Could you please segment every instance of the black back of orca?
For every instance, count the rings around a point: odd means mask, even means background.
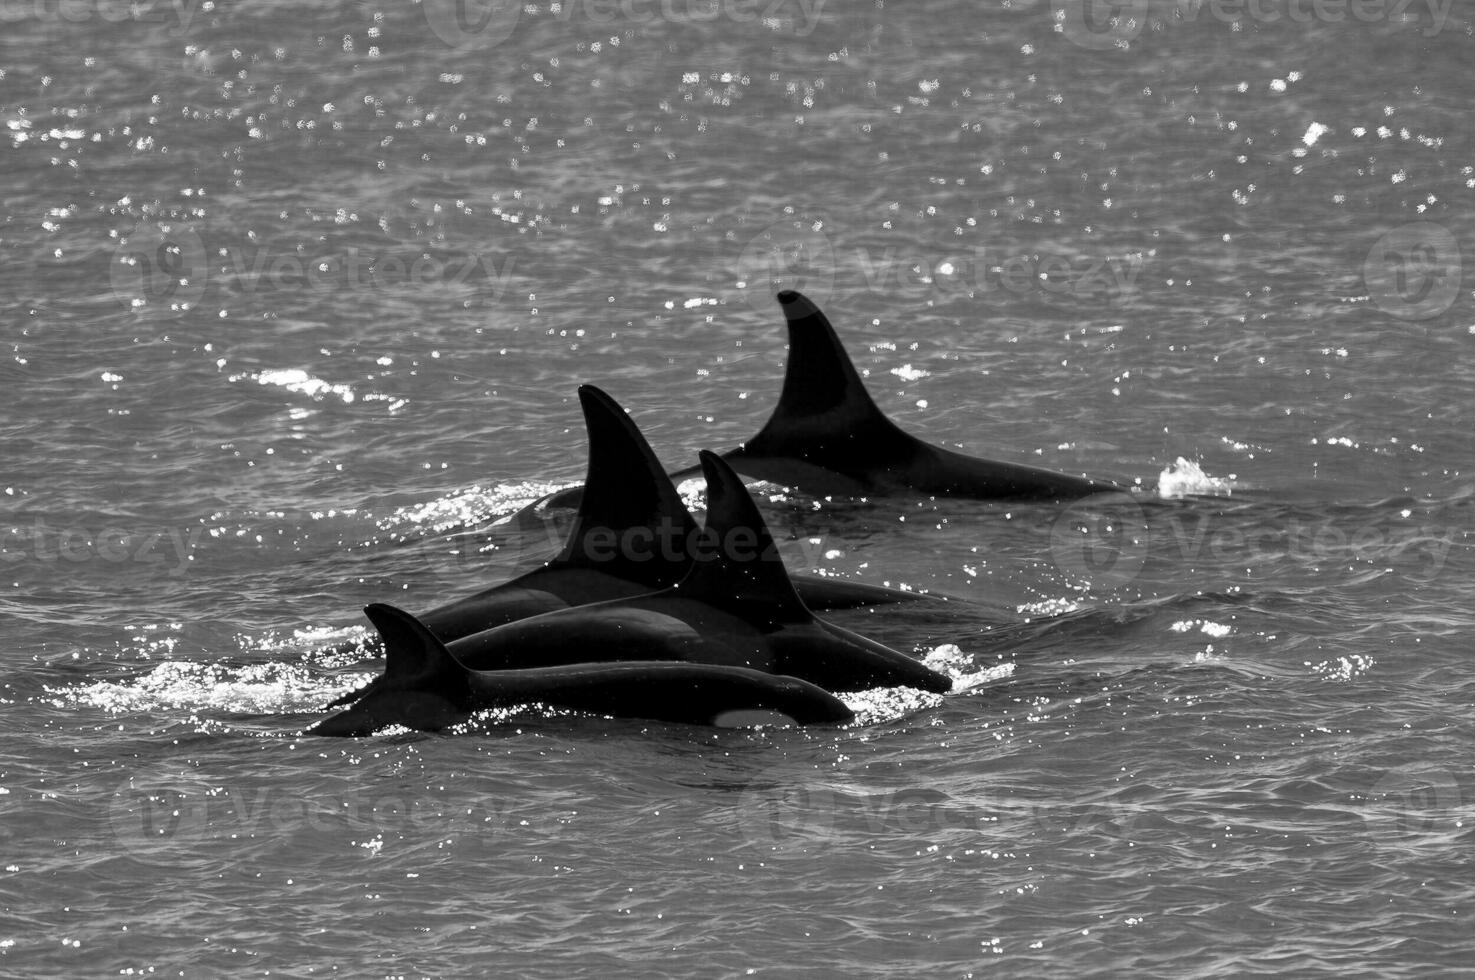
[[[493,627],[553,610],[662,589],[678,583],[686,574],[688,563],[675,547],[662,547],[662,540],[684,544],[699,528],[638,428],[615,400],[595,386],[586,384],[577,389],[588,433],[587,488],[561,551],[539,568],[507,582],[423,613],[419,620],[446,642]]]
[[[673,585],[686,575],[687,562],[669,557],[677,552],[644,539],[647,531],[683,546],[699,528],[638,427],[615,399],[593,385],[585,383],[578,390],[588,432],[589,456],[584,495],[562,552],[547,564],[552,568],[581,568],[601,572],[655,589]],[[629,537],[635,531],[640,540]]]
[[[617,402],[595,386],[586,384],[577,389],[588,433],[589,454],[585,493],[561,552],[538,568],[505,582],[424,612],[417,621],[446,643],[499,626],[557,610],[645,593],[673,586],[685,576],[689,563],[648,539],[664,533],[683,543],[700,530],[644,438]],[[376,679],[364,687],[338,697],[332,706],[359,700],[376,689],[383,679]],[[640,534],[645,547],[632,551],[630,534]]]
[[[385,672],[371,690],[352,706],[306,730],[308,734],[365,737],[393,725],[424,731],[441,730],[462,720],[478,708],[534,703],[620,717],[719,725],[782,721],[803,724],[850,721],[852,711],[836,697],[806,681],[735,667],[665,661],[581,664],[521,670],[482,672],[467,670],[423,623],[395,607],[373,603],[364,610],[381,635],[386,649]]]
[[[855,691],[878,687],[908,686],[944,693],[952,688],[952,680],[905,654],[815,619],[795,590],[774,541],[740,478],[719,456],[704,451],[701,461],[709,487],[708,521],[695,550],[691,570],[678,586],[656,592],[556,611],[464,637],[449,645],[449,652],[467,668],[490,674],[562,667],[590,668],[595,663],[658,661],[737,667],[796,677],[831,691]],[[377,680],[360,696],[372,696]]]
[[[541,567],[507,582],[425,612],[418,620],[444,643],[462,640],[500,626],[560,610],[655,592],[677,585],[691,570],[690,544],[702,533],[633,421],[611,397],[591,384],[578,389],[588,431],[589,459],[585,493],[562,551]],[[842,608],[927,597],[876,586],[805,577],[802,587],[820,608]],[[379,678],[334,700],[332,706],[355,702],[374,692],[383,680]],[[751,508],[751,501],[739,483],[737,496]],[[769,548],[782,575],[782,566],[770,539]],[[791,595],[795,588],[785,575],[783,586]],[[733,517],[731,527],[748,517]]]
[[[307,729],[308,734],[363,737],[396,724],[416,730],[440,730],[465,719],[476,705],[465,671],[447,651],[444,644],[425,625],[406,612],[385,604],[370,604],[364,611],[378,632],[386,657],[384,673],[352,695],[333,701],[329,708],[351,700],[351,707]]]
[[[808,623],[815,618],[796,591],[773,539],[749,492],[728,463],[719,455],[703,450],[698,454],[707,484],[707,516],[701,537],[702,547],[675,593],[732,612],[762,628],[769,629],[788,624]]]
[[[659,590],[679,583],[690,568],[688,545],[700,530],[645,438],[626,411],[612,398],[594,385],[584,384],[578,390],[588,435],[589,455],[585,484],[577,498],[578,510],[561,551],[541,567],[509,581],[422,613],[419,619],[446,643],[503,624],[559,609]],[[926,599],[924,594],[803,575],[797,584],[808,605],[820,609],[841,609]]]
[[[898,427],[877,408],[827,318],[816,305],[797,291],[787,290],[776,295],[787,319],[789,352],[780,400],[769,419],[754,437],[724,456],[740,473],[814,493],[893,494],[906,491],[983,499],[1068,499],[1119,490],[1118,486],[1035,467],[972,457],[923,442]]]
[[[705,544],[716,554],[695,562],[689,575],[671,592],[728,611],[769,635],[768,646],[773,671],[798,676],[832,690],[851,691],[883,686],[909,686],[942,694],[952,690],[952,679],[902,653],[819,620],[807,607],[790,578],[770,532],[746,487],[731,466],[719,455],[702,450],[699,457],[707,485],[707,522],[704,531]]]

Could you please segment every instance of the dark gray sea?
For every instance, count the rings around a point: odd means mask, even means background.
[[[0,0],[0,890],[0,973],[7,976],[684,977],[1424,977],[1461,973],[1475,950],[1475,469],[1475,205],[1475,22],[1470,5],[1442,0],[870,0],[285,1],[269,0]],[[323,650],[364,634],[367,601],[420,610],[534,567],[558,546],[560,524],[502,521],[539,494],[582,478],[586,451],[575,386],[593,381],[623,403],[673,470],[755,434],[777,399],[787,349],[776,289],[799,288],[829,314],[880,406],[909,431],[964,452],[1119,480],[1129,496],[1070,506],[922,499],[833,500],[757,488],[790,568],[954,595],[941,611],[903,605],[831,617],[954,673],[956,693],[879,692],[852,698],[860,721],[844,728],[722,730],[509,711],[457,733],[337,741],[301,735],[329,699],[377,673],[379,662]]]

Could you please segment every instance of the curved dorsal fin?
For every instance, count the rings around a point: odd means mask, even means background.
[[[738,607],[774,622],[803,622],[813,617],[796,592],[774,541],[750,494],[730,465],[718,455],[704,450],[699,453],[707,488],[707,524],[701,536],[702,549],[694,558],[691,570],[679,586],[680,595],[724,608]]]
[[[811,450],[833,450],[868,444],[875,449],[875,440],[913,440],[882,413],[870,396],[826,316],[809,299],[797,291],[785,290],[776,294],[786,316],[789,338],[789,350],[780,401],[762,429],[743,446],[746,451],[762,453],[786,449],[793,455],[808,457]]]
[[[385,671],[378,683],[382,690],[430,690],[460,702],[467,697],[465,671],[442,642],[422,623],[412,615],[389,604],[371,603],[363,610],[382,638],[386,657]]]
[[[685,562],[671,562],[659,543],[668,539],[682,545],[699,529],[646,440],[621,406],[601,389],[585,383],[578,390],[588,432],[589,460],[582,500],[563,549],[550,565],[591,569],[661,588],[676,583],[686,572]],[[621,537],[629,530],[646,528],[670,538],[642,539],[634,549],[621,546]]]

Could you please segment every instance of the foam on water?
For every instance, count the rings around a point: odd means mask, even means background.
[[[99,681],[76,686],[46,687],[46,691],[61,703],[90,706],[112,713],[153,711],[163,709],[207,710],[236,713],[285,714],[317,710],[348,686],[366,683],[373,675],[350,678],[347,685],[343,676],[327,677],[302,664],[269,663],[236,667],[166,660],[139,676],[121,681]]]
[[[1205,472],[1200,463],[1181,457],[1160,472],[1157,487],[1158,496],[1165,499],[1194,495],[1230,495],[1235,487],[1236,476],[1232,473],[1227,477],[1214,477]]]
[[[330,396],[338,398],[347,405],[355,400],[355,392],[350,385],[332,383],[312,375],[301,369],[287,369],[273,369],[230,376],[229,380],[234,383],[245,380],[254,380],[264,386],[278,386],[290,391],[306,395],[315,400],[320,401]]]
[[[491,487],[472,486],[465,489],[442,495],[426,502],[402,506],[375,522],[382,531],[409,527],[437,533],[487,522],[501,523],[541,497],[559,488],[559,484],[544,482],[521,482],[495,485]]]
[[[953,678],[953,691],[949,694],[939,694],[906,687],[879,688],[844,694],[843,699],[856,715],[853,725],[862,727],[893,721],[941,705],[945,698],[960,696],[1009,678],[1014,673],[1014,663],[1006,662],[976,671],[973,659],[955,644],[941,644],[930,651],[921,659],[930,667]]]
[[[322,711],[331,699],[370,682],[377,673],[324,673],[323,666],[355,663],[362,659],[353,651],[337,653],[314,651],[312,663],[272,661],[241,666],[166,660],[133,677],[43,688],[54,704],[91,707],[113,714],[176,710],[283,715],[283,729],[296,729],[286,716]],[[941,704],[945,695],[896,686],[849,693],[843,699],[856,715],[853,725],[866,726],[892,721]],[[943,644],[925,654],[924,663],[953,677],[955,696],[1010,677],[1015,667],[1010,662],[975,671],[972,659],[954,644]],[[574,716],[578,713],[533,703],[479,711],[452,731],[478,731],[522,718]],[[295,640],[319,642],[362,631],[314,630],[296,632]],[[775,722],[754,716],[722,727],[768,727]],[[276,640],[261,640],[262,647],[277,647]]]

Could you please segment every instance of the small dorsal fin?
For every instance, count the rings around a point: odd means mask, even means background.
[[[396,725],[423,730],[438,730],[458,722],[473,706],[469,674],[437,637],[415,617],[391,605],[374,603],[363,609],[381,636],[386,653],[385,672],[361,690],[333,705],[352,700],[351,707],[309,728],[309,734],[363,737]]]
[[[781,395],[777,406],[761,431],[745,444],[746,451],[769,452],[802,447],[822,452],[869,445],[876,449],[875,441],[913,440],[884,415],[871,398],[826,316],[814,303],[797,291],[785,290],[776,294],[786,316],[789,338],[789,350]]]
[[[593,385],[584,384],[578,390],[588,432],[589,462],[581,502],[563,550],[550,564],[598,570],[622,578],[662,587],[674,584],[686,573],[685,563],[668,560],[658,542],[668,540],[682,546],[699,529],[649,445],[625,411],[612,397]],[[630,529],[649,529],[662,537],[653,542],[643,536],[633,549],[621,546],[621,538]]]
[[[384,645],[386,661],[384,674],[375,683],[380,690],[426,690],[435,692],[457,701],[464,700],[466,691],[465,670],[435,635],[414,616],[389,604],[373,603],[365,607],[364,612],[381,636]]]
[[[813,618],[793,587],[773,538],[745,485],[727,462],[712,452],[700,451],[701,464],[707,485],[707,522],[700,538],[703,547],[695,557],[690,571],[677,588],[684,597],[697,599],[724,608],[738,607],[774,622],[800,622]]]

